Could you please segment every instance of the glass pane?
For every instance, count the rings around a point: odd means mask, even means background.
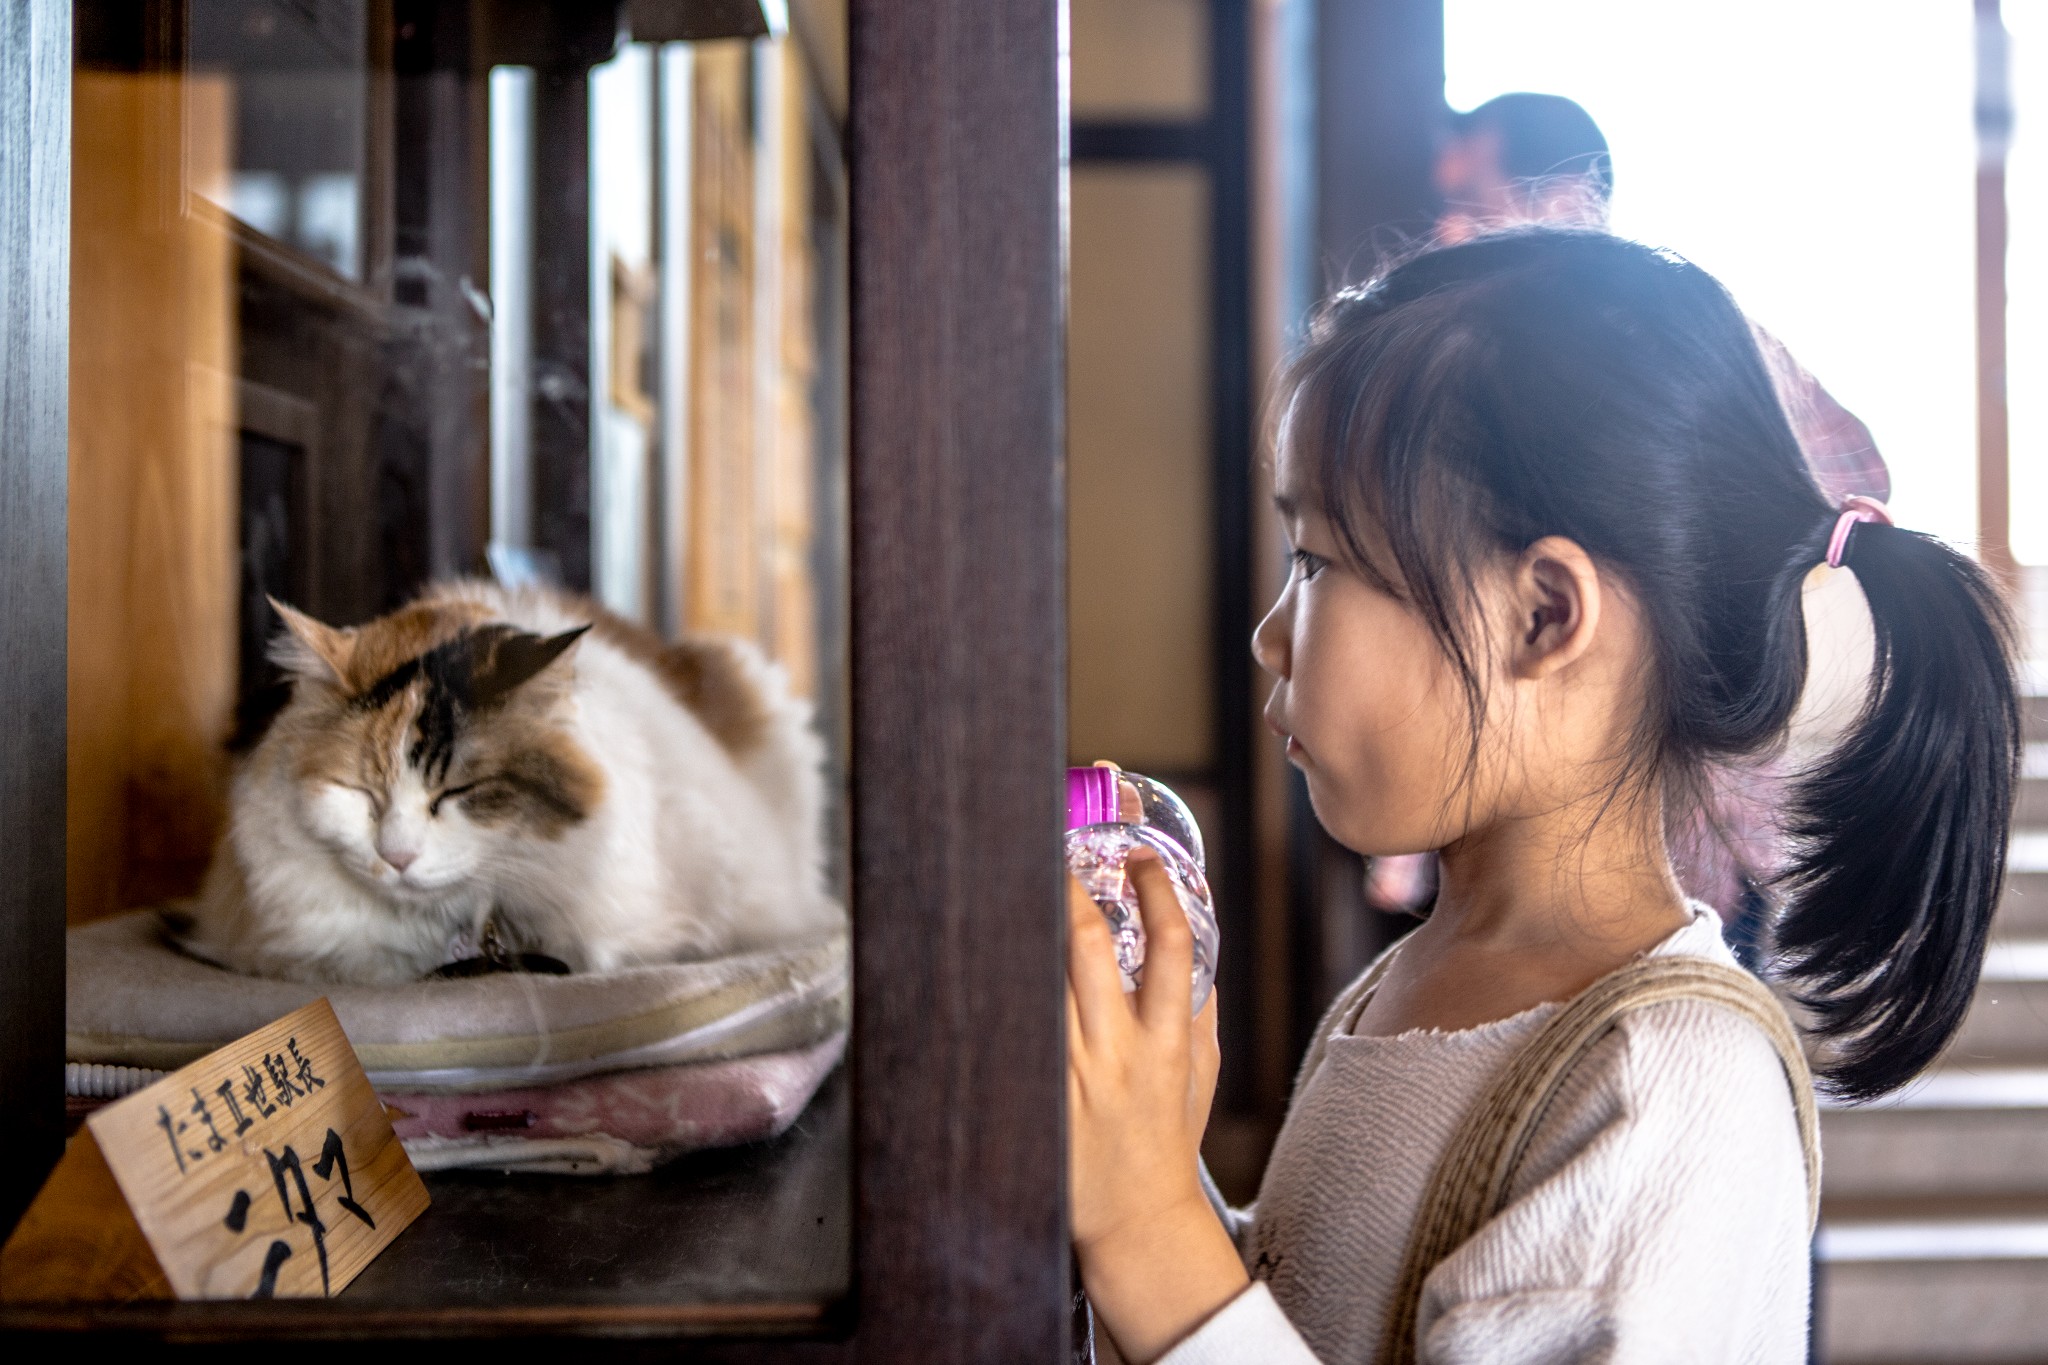
[[[298,248],[349,280],[362,279],[364,190],[367,176],[370,48],[367,0],[325,0],[311,5],[275,0],[191,0],[189,15],[189,71],[218,79],[231,107],[231,136],[224,176],[196,180],[193,187],[257,231]]]
[[[851,1283],[847,862],[845,14],[830,0],[798,6],[786,35],[687,42],[621,40],[612,7],[534,7],[552,23],[492,28],[469,6],[395,8],[378,0],[210,0],[144,5],[83,3],[74,105],[72,360],[69,892],[73,1118],[277,1016],[282,999],[331,1000],[434,1202],[341,1296],[391,1309],[505,1308],[602,1326],[614,1306],[643,1324],[799,1327],[822,1319]],[[135,990],[110,985],[116,959],[151,963]]]
[[[1074,0],[1071,6],[1071,107],[1074,120],[1200,120],[1208,109],[1209,0]]]
[[[1177,774],[1205,772],[1213,762],[1212,458],[1210,448],[1209,180],[1199,165],[1090,165],[1072,171],[1069,363],[1069,745],[1075,763],[1110,757],[1143,772]]]

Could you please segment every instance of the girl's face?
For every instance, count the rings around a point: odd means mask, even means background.
[[[1336,840],[1362,855],[1391,855],[1435,850],[1455,840],[1479,813],[1467,782],[1471,721],[1455,671],[1425,624],[1409,607],[1342,562],[1338,541],[1298,460],[1282,450],[1276,467],[1276,501],[1294,551],[1285,590],[1253,635],[1254,656],[1277,680],[1264,713],[1270,726],[1286,740],[1288,759],[1304,773],[1317,817]]]

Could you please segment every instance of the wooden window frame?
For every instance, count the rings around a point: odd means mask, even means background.
[[[1062,1360],[1071,1331],[1065,1189],[1063,933],[1059,846],[1064,715],[1062,0],[853,0],[850,5],[852,858],[855,938],[853,1295],[829,1340],[768,1342],[743,1310],[554,1314],[543,1304],[451,1313],[382,1313],[343,1303],[88,1305],[0,1310],[0,1335],[10,1339],[118,1331],[191,1357],[215,1353],[220,1337],[385,1338],[404,1354],[446,1353],[433,1336],[583,1337],[574,1350],[673,1356],[686,1335],[695,1360]],[[65,0],[6,0],[0,13],[0,681],[11,715],[0,737],[0,1065],[0,1227],[10,1227],[61,1149],[63,1048],[66,477],[70,6]]]
[[[1205,107],[1197,114],[1176,118],[1077,117],[1072,121],[1071,162],[1088,168],[1174,166],[1200,170],[1211,205],[1206,225],[1208,343],[1206,396],[1213,561],[1207,587],[1211,605],[1210,665],[1214,690],[1210,764],[1197,776],[1216,790],[1220,817],[1209,840],[1213,853],[1210,873],[1220,914],[1224,960],[1262,964],[1273,957],[1273,940],[1261,918],[1267,879],[1286,874],[1273,850],[1255,846],[1253,803],[1255,744],[1264,731],[1248,640],[1266,604],[1253,599],[1253,521],[1271,514],[1254,495],[1254,387],[1251,350],[1250,38],[1251,6],[1244,0],[1202,0]],[[1218,1090],[1219,1110],[1278,1115],[1294,1060],[1260,1032],[1263,1019],[1279,1018],[1277,984],[1257,973],[1220,998],[1224,1063]]]

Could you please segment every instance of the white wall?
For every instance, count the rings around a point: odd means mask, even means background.
[[[1970,5],[1912,0],[1543,0],[1446,0],[1447,98],[1460,110],[1512,89],[1562,94],[1581,102],[1610,139],[1616,171],[1615,230],[1675,250],[1709,270],[1871,429],[1893,473],[1893,507],[1902,524],[1975,545],[1975,484],[1973,27]]]
[[[2012,542],[2016,557],[2025,564],[2048,565],[2048,0],[2005,0],[2006,25],[2010,35],[2014,128],[2008,163],[2008,379],[2012,472]]]

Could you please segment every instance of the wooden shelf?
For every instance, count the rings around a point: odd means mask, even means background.
[[[590,1178],[452,1172],[425,1176],[434,1204],[340,1295],[331,1301],[10,1305],[0,1311],[0,1329],[87,1330],[111,1328],[184,1337],[417,1335],[422,1332],[505,1333],[600,1330],[641,1335],[825,1335],[844,1325],[851,1266],[849,1085],[844,1070],[834,1074],[788,1134],[768,1144],[689,1155],[642,1177]]]

